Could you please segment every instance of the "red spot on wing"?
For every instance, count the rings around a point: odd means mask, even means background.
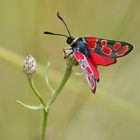
[[[101,41],[102,49],[101,47],[102,52],[106,55],[110,55],[112,51],[111,48],[110,49],[107,45],[107,40],[103,40]]]
[[[99,74],[97,69],[95,65],[91,59],[87,57],[86,57],[90,67],[91,67],[92,70],[95,76],[95,79],[98,80],[99,78]]]
[[[94,64],[97,65],[107,66],[112,64],[116,62],[116,59],[114,58],[110,58],[99,54],[91,51],[89,51],[91,57]]]
[[[93,80],[91,84],[91,89],[94,89],[95,88],[95,84]]]
[[[102,40],[101,43],[102,46],[106,46],[107,44],[107,40]]]
[[[113,46],[114,50],[118,50],[121,46],[121,43],[120,42],[116,42]]]
[[[93,73],[92,69],[88,66],[87,65],[86,69],[88,73],[88,74],[92,75]]]
[[[96,48],[97,44],[95,43],[99,40],[96,38],[94,38],[86,37],[86,40],[89,47],[93,49]]]
[[[86,78],[91,89],[91,90],[95,90],[95,85],[96,87],[95,82],[93,78],[92,80],[90,76],[86,76]]]
[[[85,69],[85,65],[83,64],[81,64],[81,66],[84,70]]]
[[[123,56],[128,50],[129,49],[128,46],[122,46],[124,47],[120,50],[122,51],[117,52],[116,55],[119,56]]]
[[[104,54],[109,55],[111,54],[112,50],[109,48],[105,46],[103,46],[102,49],[101,49]]]
[[[76,60],[81,61],[79,60],[84,60],[84,55],[78,51],[76,51],[75,50],[74,55],[76,59]]]
[[[86,77],[87,81],[90,81],[91,80],[90,76],[88,76]]]

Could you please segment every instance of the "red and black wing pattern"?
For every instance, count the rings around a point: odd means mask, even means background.
[[[110,40],[104,39],[93,37],[84,37],[81,39],[83,39],[92,52],[94,52],[103,56],[105,56],[109,58],[113,58],[112,59],[111,63],[113,60],[113,59],[125,56],[126,55],[132,51],[133,50],[133,46],[130,44],[125,42],[119,41]],[[113,64],[115,61],[114,59],[114,61]]]
[[[99,78],[99,75],[97,70],[96,67],[91,60],[92,59],[90,59],[80,52],[80,51],[77,50],[73,52],[73,54],[77,62],[78,62],[82,69],[87,81],[89,86],[93,93],[95,93],[96,89],[96,80],[100,79]]]
[[[107,66],[113,64],[117,62],[116,58],[110,58],[105,56],[92,51],[89,51],[89,53],[92,59],[92,62],[96,65]]]

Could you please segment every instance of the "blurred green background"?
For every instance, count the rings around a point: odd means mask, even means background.
[[[48,36],[42,34],[46,30],[61,33],[67,33],[61,22],[56,18],[56,12],[60,11],[67,23],[73,36],[94,36],[104,38],[127,41],[136,46],[134,51],[126,57],[118,60],[118,63],[109,67],[99,67],[100,75],[100,81],[97,85],[97,90],[96,95],[91,94],[91,92],[83,76],[78,76],[74,75],[74,72],[82,72],[78,66],[73,68],[73,73],[51,110],[48,121],[48,140],[127,140],[140,140],[140,87],[139,83],[140,75],[140,55],[139,51],[140,41],[140,0],[91,0],[61,0],[57,1],[51,0],[0,0],[0,140],[38,140],[40,132],[42,112],[28,110],[19,105],[16,101],[17,99],[27,103],[38,103],[38,101],[34,95],[29,85],[26,77],[23,73],[21,67],[24,57],[30,54],[34,56],[42,68],[38,67],[38,72],[34,76],[34,78],[36,85],[43,95],[46,100],[51,96],[48,88],[45,83],[44,75],[45,66],[49,60],[51,63],[51,67],[49,71],[49,78],[53,87],[56,88],[62,77],[66,67],[65,60],[64,62],[62,49],[67,46],[65,38],[54,36]]]

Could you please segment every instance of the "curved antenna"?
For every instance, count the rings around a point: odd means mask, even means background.
[[[59,12],[57,12],[57,16],[63,23],[64,24],[69,35],[70,38],[71,36],[71,35],[66,23],[65,23],[64,19],[60,16]]]
[[[69,36],[62,34],[54,33],[46,31],[45,33],[44,31],[44,34],[55,35],[67,37],[69,37]]]

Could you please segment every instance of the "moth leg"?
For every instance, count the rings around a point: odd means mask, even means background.
[[[74,51],[70,48],[63,48],[64,55],[64,59],[68,58],[73,52]]]

